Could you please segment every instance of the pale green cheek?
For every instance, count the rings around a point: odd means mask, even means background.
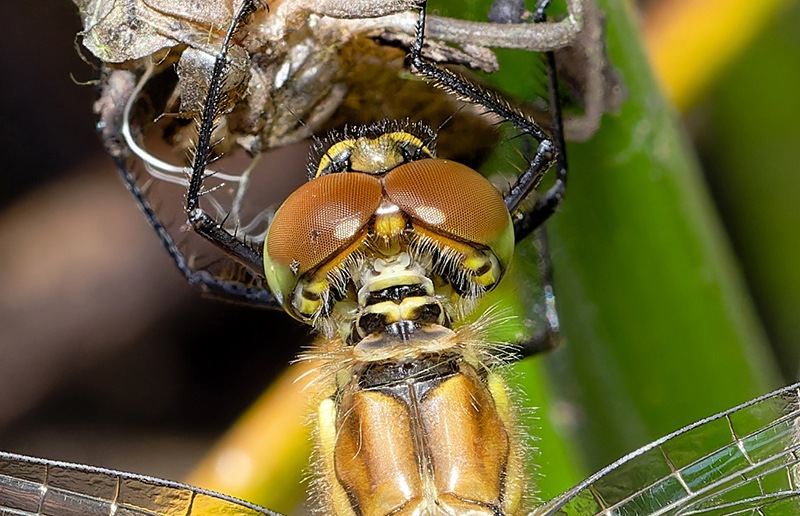
[[[291,295],[297,282],[297,278],[289,266],[283,265],[272,260],[269,255],[267,250],[268,248],[265,240],[263,253],[264,257],[264,270],[266,279],[270,290],[279,302],[286,308],[286,301]]]

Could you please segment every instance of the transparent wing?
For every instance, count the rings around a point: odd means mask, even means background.
[[[798,483],[800,400],[800,384],[794,384],[693,424],[635,451],[592,476],[574,488],[535,511],[534,515],[720,515],[724,514],[771,515],[800,515],[800,489]]]
[[[83,516],[104,515],[108,516],[159,515],[169,516],[230,515],[276,515],[270,511],[237,499],[175,482],[100,468],[36,458],[0,452],[0,515],[41,516]]]

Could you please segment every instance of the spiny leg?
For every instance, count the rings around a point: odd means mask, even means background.
[[[530,210],[518,212],[515,222],[515,236],[517,243],[532,233],[537,251],[539,273],[543,298],[543,318],[545,326],[530,338],[518,343],[520,354],[525,357],[551,350],[559,346],[559,334],[560,328],[553,283],[553,269],[546,229],[543,223],[554,214],[564,197],[567,177],[567,161],[560,101],[558,96],[555,58],[553,52],[547,52],[545,56],[548,73],[548,94],[552,120],[552,138],[556,146],[556,156],[555,160],[556,178],[554,185],[538,198]],[[539,0],[534,15],[535,24],[543,22],[546,16],[545,10],[550,0]]]
[[[207,166],[211,159],[212,144],[211,137],[214,130],[222,95],[222,87],[228,64],[228,50],[233,36],[239,27],[260,5],[256,0],[245,0],[237,12],[228,30],[215,60],[201,116],[191,176],[185,206],[189,222],[194,231],[222,250],[225,254],[239,262],[259,277],[263,275],[263,257],[261,251],[252,247],[223,228],[221,224],[200,207],[199,201]],[[223,283],[229,297],[243,301],[259,300],[263,305],[278,307],[279,303],[267,289],[253,287],[246,287],[237,283],[224,281],[207,274],[201,275],[199,281],[214,290],[214,283]]]
[[[514,217],[515,235],[517,243],[525,238],[554,214],[564,197],[567,180],[567,168],[562,115],[560,101],[558,93],[558,79],[556,69],[555,56],[553,52],[545,52],[544,57],[547,70],[548,101],[552,119],[551,141],[554,145],[555,183],[546,191],[537,197],[536,202],[530,210],[517,212]],[[518,179],[517,184],[529,182],[533,183],[519,188],[525,191],[529,193],[536,188],[547,170],[543,170],[538,176],[532,173],[529,179],[525,179],[525,173]],[[534,23],[544,23],[546,19],[546,10],[551,0],[539,0],[533,13]],[[527,194],[519,198],[513,197],[514,187],[505,198],[509,210],[513,213]]]
[[[555,183],[546,191],[537,198],[531,209],[517,212],[514,218],[515,236],[516,242],[520,241],[528,236],[554,214],[564,197],[567,183],[567,173],[568,169],[562,117],[560,102],[558,97],[555,58],[552,52],[547,52],[545,56],[548,73],[548,94],[552,120],[552,139],[555,145]],[[509,195],[506,199],[507,207],[509,204]],[[517,183],[523,180],[521,176]],[[539,176],[537,183],[542,180]]]
[[[132,106],[136,103],[141,87],[130,84],[131,96],[120,103],[118,107],[102,114],[101,122],[114,129],[103,131],[103,140],[109,152],[115,160],[124,182],[175,264],[190,284],[203,286],[208,294],[231,301],[269,308],[281,308],[271,291],[240,281],[225,279],[205,270],[197,270],[192,267],[191,261],[183,252],[156,212],[148,198],[146,186],[142,186],[133,170],[133,162],[129,154],[132,150],[123,148],[122,141],[127,142],[124,135],[126,126],[130,121]],[[253,3],[246,3],[239,11],[229,31],[221,54],[224,56],[231,35],[237,26],[255,7]],[[211,79],[212,87],[219,85],[224,76],[224,65],[215,71],[215,77]],[[210,127],[209,134],[213,128],[214,118],[205,121],[203,125]],[[263,275],[261,265],[253,271],[259,276]],[[213,241],[222,251],[229,252],[226,248]],[[194,196],[196,201],[201,185],[198,185]],[[204,170],[199,173],[201,183]],[[204,148],[209,149],[208,139]],[[239,246],[245,246],[242,242],[237,241]],[[220,62],[220,55],[215,63]],[[203,154],[208,157],[208,151]],[[190,192],[187,199],[192,197]],[[148,80],[143,77],[141,81]]]
[[[560,326],[553,284],[553,269],[546,229],[543,223],[554,214],[564,197],[567,179],[567,158],[560,101],[558,94],[555,58],[553,52],[547,52],[545,56],[548,73],[548,94],[552,120],[552,138],[556,146],[556,156],[555,160],[556,176],[554,185],[538,198],[530,211],[519,212],[515,222],[515,236],[517,243],[533,232],[538,258],[538,263],[543,300],[545,327],[530,338],[518,343],[521,356],[528,356],[551,350],[558,347]],[[534,16],[535,23],[541,23],[546,17],[545,10],[550,0],[539,1]]]

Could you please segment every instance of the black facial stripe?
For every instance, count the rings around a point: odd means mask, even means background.
[[[398,303],[404,299],[410,297],[420,297],[429,295],[422,284],[414,284],[412,285],[396,285],[382,290],[369,293],[367,297],[367,304],[374,304],[385,301],[391,301]]]

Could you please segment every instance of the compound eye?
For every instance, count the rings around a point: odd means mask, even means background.
[[[272,292],[282,300],[288,297],[302,274],[334,257],[339,250],[353,243],[375,212],[382,200],[382,189],[378,179],[365,174],[355,173],[337,173],[320,177],[305,184],[290,195],[278,210],[269,228],[264,250],[266,276]]]
[[[500,194],[486,178],[470,168],[457,162],[440,159],[422,159],[405,164],[391,171],[384,179],[384,187],[388,198],[410,216],[436,232],[467,242],[489,247],[505,268],[513,255],[514,241],[513,226],[509,212]]]

